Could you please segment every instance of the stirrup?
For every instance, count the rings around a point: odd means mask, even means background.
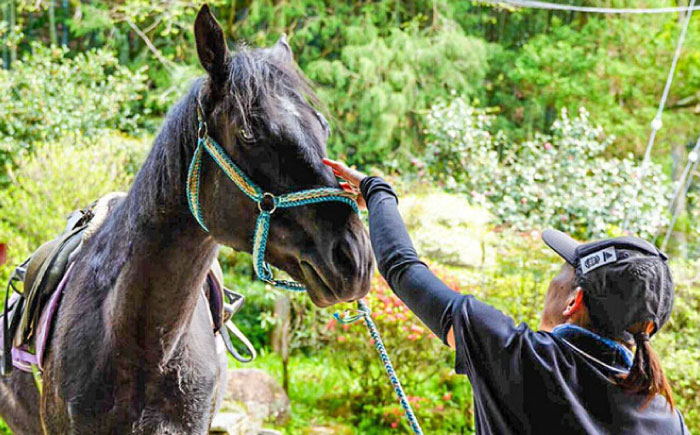
[[[220,331],[227,351],[238,361],[244,363],[252,362],[257,356],[256,350],[249,340],[236,326],[232,320],[233,316],[241,309],[245,301],[245,297],[241,294],[230,290],[224,287],[224,293],[230,303],[224,303],[224,324]],[[243,343],[246,348],[248,355],[247,357],[242,356],[233,345],[230,335],[231,332],[237,339]]]
[[[227,320],[225,324],[221,331],[220,331],[225,345],[229,353],[238,361],[244,363],[249,363],[256,359],[257,355],[255,348],[245,335],[241,332],[231,320]],[[248,355],[249,356],[245,357],[239,353],[233,345],[229,333],[230,332],[243,343],[246,348]]]

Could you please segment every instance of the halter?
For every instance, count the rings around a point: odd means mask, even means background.
[[[348,205],[358,214],[359,210],[353,194],[346,192],[341,189],[328,187],[303,190],[277,196],[269,192],[264,191],[250,179],[240,167],[236,165],[219,144],[209,136],[200,101],[197,98],[198,142],[188,171],[187,182],[187,197],[190,211],[200,225],[205,231],[209,231],[203,220],[202,211],[199,200],[199,187],[204,150],[209,155],[229,179],[248,197],[257,204],[259,212],[256,222],[253,241],[253,266],[256,274],[259,279],[276,287],[294,291],[306,291],[305,287],[298,282],[274,279],[272,271],[265,259],[266,246],[269,234],[271,216],[277,209],[288,208],[333,201],[344,203]]]

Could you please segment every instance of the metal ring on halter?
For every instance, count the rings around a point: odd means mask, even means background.
[[[202,139],[206,137],[208,132],[208,130],[206,122],[200,122],[200,124],[198,130],[198,139]]]
[[[277,207],[276,199],[274,194],[267,192],[265,192],[259,202],[257,202],[258,208],[260,212],[266,211],[270,214],[273,214]],[[271,199],[272,203],[272,208],[268,210],[264,209],[262,205],[265,200],[266,197]]]

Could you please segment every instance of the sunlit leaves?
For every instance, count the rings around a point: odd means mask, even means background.
[[[68,134],[94,136],[107,127],[132,132],[142,121],[143,114],[133,108],[142,97],[146,78],[142,71],[132,72],[118,63],[113,54],[103,50],[95,50],[69,58],[64,48],[48,48],[34,43],[33,52],[20,61],[15,62],[10,70],[0,69],[0,161],[15,160],[21,155],[21,151],[31,149],[34,143],[56,140]]]
[[[533,140],[520,143],[508,141],[503,133],[490,134],[492,118],[483,111],[472,108],[460,97],[448,104],[443,102],[435,105],[426,117],[428,140],[425,158],[429,172],[447,188],[467,193],[473,201],[485,204],[501,223],[522,230],[552,226],[586,238],[620,232],[628,216],[630,232],[651,238],[667,223],[666,208],[672,186],[659,166],[651,164],[646,168],[643,180],[639,184],[640,164],[631,156],[619,159],[604,156],[613,139],[605,137],[601,128],[593,126],[587,111],[582,110],[572,119],[565,110],[554,123],[551,135],[537,134]]]

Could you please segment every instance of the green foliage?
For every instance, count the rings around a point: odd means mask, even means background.
[[[470,205],[465,197],[432,190],[422,194],[415,194],[401,199],[399,207],[416,249],[423,255],[448,266],[479,267],[493,260],[486,257],[482,248],[489,238],[489,227],[492,217],[487,211],[480,207]],[[411,190],[415,192],[415,187]]]
[[[665,209],[671,194],[671,185],[658,165],[650,164],[644,169],[630,156],[621,159],[605,157],[604,153],[614,139],[604,137],[602,128],[592,126],[587,110],[581,109],[577,117],[571,119],[565,110],[552,126],[551,134],[537,134],[534,140],[506,145],[505,135],[499,132],[493,136],[489,131],[491,117],[468,106],[460,97],[450,103],[438,103],[427,116],[428,141],[426,162],[429,173],[449,188],[470,194],[475,200],[486,204],[502,223],[524,231],[533,228],[552,226],[580,236],[585,239],[618,232],[627,216],[633,216],[628,227],[632,232],[650,238],[667,223]]]
[[[605,130],[622,140],[612,153],[620,157],[643,149],[677,39],[680,19],[672,13],[641,16],[609,16],[515,8],[451,0],[377,0],[370,2],[336,2],[309,0],[235,2],[224,0],[210,2],[230,41],[246,41],[256,46],[272,44],[281,33],[286,31],[300,67],[322,87],[319,92],[335,118],[331,149],[355,163],[407,169],[406,155],[422,148],[421,111],[452,88],[500,110],[494,122],[516,140],[532,139],[537,131],[546,131],[562,108],[572,111],[583,105],[598,116]],[[200,1],[173,2],[140,0],[71,2],[66,9],[49,2],[15,0],[15,27],[3,41],[9,49],[22,53],[33,50],[27,40],[49,43],[57,29],[67,25],[66,37],[71,54],[104,47],[134,71],[146,66],[151,88],[141,103],[158,114],[163,114],[194,76],[202,73],[198,66],[191,29]],[[668,150],[669,144],[687,140],[697,119],[700,28],[692,21],[675,79],[658,146],[660,152]],[[669,0],[647,0],[644,7],[670,6]],[[639,7],[638,1],[624,0],[614,3],[619,7]]]
[[[473,414],[468,410],[471,400],[471,392],[453,370],[454,354],[423,325],[393,293],[381,277],[375,275],[369,295],[366,299],[394,366],[408,395],[408,399],[426,432],[460,433],[473,427]],[[347,369],[357,377],[358,390],[350,394],[349,400],[337,397],[332,401],[348,408],[348,419],[353,422],[362,433],[379,433],[401,426],[408,430],[407,424],[403,418],[403,411],[399,405],[378,354],[371,348],[373,343],[362,320],[349,325],[340,325],[333,318],[326,327],[337,332],[334,348],[345,356]],[[457,291],[460,285],[441,268],[433,268],[440,278]]]
[[[697,405],[700,401],[700,277],[698,273],[700,261],[690,262],[678,261],[672,264],[672,270],[675,287],[675,294],[673,315],[668,323],[661,331],[658,338],[653,342],[653,347],[660,355],[663,367],[670,382],[678,408],[682,411],[687,424],[691,432],[697,431],[700,427],[700,409]]]
[[[380,37],[378,29],[370,24],[346,27],[342,31],[348,41],[337,59],[322,59],[311,62],[305,68],[309,77],[320,85],[319,92],[343,127],[330,139],[329,150],[336,155],[344,155],[353,163],[379,163],[389,166],[396,166],[419,149],[421,120],[420,113],[428,108],[434,99],[447,96],[451,89],[472,96],[478,95],[478,86],[486,72],[486,45],[481,41],[466,36],[451,22],[436,30],[422,31],[417,22],[411,22],[401,29],[395,29],[388,36]]]
[[[57,143],[38,146],[35,154],[21,162],[17,169],[10,173],[11,183],[6,189],[0,190],[0,208],[2,212],[0,219],[0,240],[8,244],[8,262],[0,268],[0,280],[5,281],[12,269],[43,243],[55,237],[64,229],[66,218],[71,211],[84,207],[109,192],[127,190],[144,154],[146,143],[113,134],[99,139],[95,144],[93,139],[80,136],[70,136]]]
[[[34,43],[32,53],[28,53],[21,61],[15,62],[10,70],[0,69],[0,163],[15,162],[24,151],[31,150],[36,143],[57,140],[69,134],[83,136],[87,139],[98,135],[108,128],[126,131],[134,131],[142,121],[142,115],[134,109],[145,88],[145,75],[141,72],[134,73],[119,64],[113,55],[101,49],[79,54],[73,58],[68,57],[68,51],[61,48],[47,48]]]

